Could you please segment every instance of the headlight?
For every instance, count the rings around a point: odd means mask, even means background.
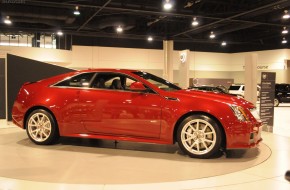
[[[229,105],[231,108],[234,114],[237,118],[239,121],[247,121],[248,119],[247,115],[245,113],[244,109],[242,107],[234,105]]]
[[[253,116],[256,120],[260,121],[260,117],[258,112],[256,108],[252,108],[254,109],[250,109],[250,111]]]

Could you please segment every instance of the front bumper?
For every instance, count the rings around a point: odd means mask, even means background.
[[[233,130],[231,134],[228,136],[227,141],[227,149],[243,149],[257,147],[258,145],[262,140],[261,134],[262,132],[262,123],[260,122],[253,123],[251,122],[246,122],[237,127],[234,128],[237,130]],[[239,130],[236,129],[238,128]]]

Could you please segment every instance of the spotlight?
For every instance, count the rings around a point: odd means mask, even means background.
[[[173,6],[171,2],[169,1],[171,0],[166,0],[163,6],[164,9],[166,10],[170,10]]]
[[[151,36],[150,35],[147,39],[149,42],[153,41],[153,37]]]
[[[287,10],[284,10],[284,15],[281,17],[284,19],[289,19],[290,17],[290,16]]]
[[[215,38],[215,35],[212,30],[209,37],[212,39]]]
[[[282,35],[283,34],[287,34],[288,32],[287,28],[285,27],[283,27]]]
[[[79,8],[80,7],[76,6],[74,11],[74,15],[80,15]]]
[[[123,32],[123,28],[120,26],[119,25],[116,29],[117,33],[119,33]]]
[[[194,17],[192,23],[193,26],[197,26],[199,23],[196,18],[197,17]]]
[[[224,40],[221,44],[222,46],[226,46],[227,44]]]
[[[283,37],[282,44],[286,44],[287,42],[288,41],[284,38]]]
[[[58,31],[57,34],[58,36],[62,36],[63,34],[63,32],[62,31]]]
[[[6,19],[4,19],[4,23],[9,25],[12,24],[12,21],[11,21],[9,16],[6,16]]]

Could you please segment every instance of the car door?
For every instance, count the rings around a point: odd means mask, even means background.
[[[94,133],[108,135],[143,137],[158,138],[160,134],[161,103],[161,97],[155,93],[149,93],[130,91],[128,88],[129,83],[135,80],[123,75],[119,74],[118,75],[109,73],[102,73],[96,76],[96,81],[102,75],[106,82],[103,88],[95,88],[85,89],[80,91],[80,103],[82,111],[82,122],[89,133]],[[116,81],[117,80],[128,81],[122,84],[122,89],[113,88],[111,82]],[[97,84],[99,82],[93,82]]]

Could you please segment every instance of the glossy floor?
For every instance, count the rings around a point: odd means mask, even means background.
[[[38,189],[47,190],[56,189],[67,190],[82,189],[109,190],[122,189],[130,190],[141,189],[176,190],[205,189],[231,190],[234,189],[240,190],[249,189],[261,189],[266,190],[275,189],[290,190],[290,183],[284,179],[285,172],[290,169],[290,119],[289,115],[290,111],[290,104],[280,104],[282,105],[275,109],[274,134],[266,132],[263,132],[263,143],[267,145],[271,150],[271,156],[263,162],[253,166],[253,167],[222,175],[192,180],[183,180],[167,182],[161,181],[160,182],[137,184],[114,184],[106,183],[94,184],[52,183],[40,181],[17,180],[10,178],[0,177],[0,190],[12,190],[25,189],[34,190]],[[0,121],[0,128],[14,127],[8,124],[4,121]],[[40,170],[39,173],[43,173],[45,175],[54,175],[50,171]],[[113,169],[108,162],[107,168],[113,172],[119,172]],[[204,165],[203,170],[209,170],[214,169]],[[167,172],[163,175],[172,175],[176,171]],[[0,169],[4,168],[3,163],[0,163]],[[160,170],[160,167],[156,167],[151,170]],[[81,176],[81,173],[76,173],[75,176]]]

